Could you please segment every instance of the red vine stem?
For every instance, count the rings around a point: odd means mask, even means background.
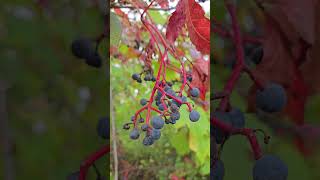
[[[80,173],[79,180],[85,180],[87,175],[88,170],[93,164],[96,160],[100,158],[106,154],[110,152],[110,146],[108,145],[106,146],[105,146],[100,149],[96,152],[92,154],[81,164],[80,169]]]
[[[215,118],[211,118],[211,124],[216,127],[220,129],[221,129],[229,134],[233,134],[233,135],[237,134],[246,136],[251,146],[251,148],[253,151],[254,157],[256,160],[260,158],[262,155],[262,151],[255,134],[255,130],[248,128],[235,128],[227,124],[222,121]]]
[[[182,95],[182,91],[187,84],[190,88],[186,81],[186,72],[184,68],[184,62],[176,55],[174,51],[174,47],[171,48],[157,28],[152,24],[152,19],[149,15],[147,11],[152,5],[156,1],[154,0],[147,6],[141,14],[141,21],[144,26],[149,33],[153,42],[156,44],[158,51],[160,55],[158,59],[159,63],[159,67],[157,75],[155,84],[152,91],[147,105],[138,110],[135,114],[134,118],[133,123],[136,128],[137,124],[137,118],[143,110],[147,110],[146,119],[146,123],[149,124],[151,114],[151,110],[165,116],[165,112],[168,110],[164,103],[164,97],[168,97],[172,99],[181,104],[185,104],[188,106],[188,110],[191,111],[193,107],[187,102],[183,102],[176,97],[171,95],[164,91],[162,85],[160,87],[160,83],[165,82],[166,75],[166,71],[167,67],[173,71],[181,73],[183,78],[183,82],[179,92],[180,97]],[[156,91],[160,91],[162,93],[161,102],[164,106],[164,113],[151,106],[153,102],[154,96]],[[170,64],[169,58],[167,57],[168,51],[180,62],[181,66],[181,70],[177,68]],[[163,53],[160,48],[160,44],[165,48]],[[147,16],[151,19],[149,23],[146,18]],[[133,3],[135,6],[139,7],[139,4]],[[146,17],[144,16],[146,13]]]
[[[230,37],[235,45],[236,51],[236,64],[234,69],[223,90],[223,92],[214,94],[211,100],[221,99],[218,110],[225,112],[230,108],[230,104],[229,99],[232,92],[237,82],[241,75],[241,73],[246,72],[259,88],[263,88],[263,84],[253,73],[245,64],[244,59],[244,49],[243,44],[244,40],[241,34],[239,25],[237,21],[236,14],[236,7],[227,0],[225,0],[225,5],[231,17],[232,29],[233,33],[226,31],[219,27],[214,29],[214,33],[215,32],[225,37]],[[255,135],[256,130],[249,128],[235,128],[230,125],[225,123],[214,117],[211,117],[211,124],[221,130],[230,135],[237,135],[237,134],[245,136],[248,140],[251,146],[255,159],[259,159],[262,155],[262,151],[257,139],[256,134]],[[260,41],[253,41],[260,44]],[[221,25],[218,22],[217,25]]]
[[[225,87],[224,86],[224,91],[227,95],[220,101],[219,109],[222,111],[226,110],[229,99],[229,97],[236,83],[240,76],[244,66],[244,55],[242,39],[240,31],[240,28],[236,18],[236,10],[235,6],[226,1],[226,6],[229,13],[231,17],[232,24],[232,28],[234,33],[234,38],[233,40],[236,47],[236,56],[237,62],[235,67]]]

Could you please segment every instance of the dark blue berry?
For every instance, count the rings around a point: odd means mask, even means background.
[[[256,96],[256,103],[257,107],[266,112],[272,113],[273,112],[278,112],[282,110],[286,104],[287,100],[287,98],[286,93],[284,89],[281,85],[273,83],[274,84],[269,84],[262,90],[258,90]]]
[[[135,72],[132,76],[132,79],[138,81],[136,80],[140,79],[140,75],[136,73]]]
[[[191,96],[194,97],[198,97],[200,93],[199,89],[197,88],[192,88],[190,92]]]
[[[196,110],[192,110],[189,115],[189,119],[193,122],[195,122],[199,120],[200,116],[200,115]]]
[[[192,76],[187,76],[187,80],[191,82],[192,82]]]
[[[139,138],[139,134],[140,136],[139,131],[139,130],[135,128],[131,131],[130,136],[130,138],[134,140]]]
[[[98,68],[102,66],[102,61],[100,55],[97,53],[93,53],[89,55],[86,59],[86,64],[88,64],[90,66]]]
[[[171,96],[174,96],[175,96],[175,91],[172,89],[170,89],[165,92],[168,94],[167,97],[170,99],[172,99],[172,97]],[[169,95],[170,95],[172,95],[170,96]]]
[[[179,120],[180,118],[180,113],[178,112],[174,112],[176,113],[171,113],[170,118],[172,120]]]
[[[144,118],[141,117],[139,120],[139,123],[144,123]]]
[[[140,103],[143,107],[144,106],[148,103],[148,100],[144,98],[143,97],[140,101]]]
[[[221,160],[217,160],[214,165],[213,168],[213,169],[210,174],[210,180],[223,180],[225,172],[224,165],[222,161]]]
[[[151,123],[153,128],[158,129],[159,129],[163,128],[164,124],[164,120],[159,116],[156,116],[152,117]]]
[[[288,168],[286,164],[276,156],[272,155],[264,155],[263,157],[256,161],[256,162],[253,168],[253,179],[256,180],[286,180],[288,176]]]
[[[146,74],[144,78],[145,81],[151,81],[152,80],[152,76],[150,74]]]
[[[264,53],[263,48],[262,46],[257,46],[259,47],[254,48],[252,53],[251,54],[250,58],[255,64],[259,64],[261,61],[263,57]]]
[[[237,128],[243,128],[245,125],[245,117],[243,113],[240,109],[236,108],[233,108],[228,114],[230,117],[232,125],[233,126]]]
[[[158,140],[159,139],[161,135],[161,131],[158,129],[152,129],[151,134],[151,138],[152,136],[153,140]]]
[[[158,109],[162,111],[164,111],[164,109],[165,109],[163,104],[161,104],[163,103],[159,104]]]
[[[80,38],[75,40],[74,40],[71,45],[71,49],[74,56],[81,59],[85,59],[89,57],[94,51],[94,47],[93,46],[92,41],[86,38]]]
[[[100,137],[104,139],[109,139],[110,137],[109,122],[109,118],[107,117],[102,117],[104,118],[100,118],[97,125],[97,132]]]
[[[177,112],[179,109],[179,107],[174,103],[173,102],[170,106],[170,110],[173,112]]]
[[[143,140],[143,144],[146,146],[149,146],[153,144],[154,143],[154,139],[150,136],[146,136]]]
[[[147,131],[147,130],[149,126],[147,124],[143,124],[141,127],[142,131]]]

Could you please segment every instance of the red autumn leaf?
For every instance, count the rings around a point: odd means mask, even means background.
[[[169,42],[172,43],[174,42],[180,33],[182,29],[185,24],[185,13],[184,4],[184,0],[180,0],[177,5],[176,8],[176,9],[170,17],[169,20],[166,32],[166,37]]]
[[[261,63],[259,64],[254,72],[258,77],[265,81],[271,81],[279,83],[285,87],[288,99],[287,104],[283,112],[288,116],[295,125],[300,126],[304,125],[305,121],[304,119],[305,107],[307,101],[307,97],[311,94],[309,88],[312,87],[310,82],[304,80],[306,76],[305,73],[314,75],[317,73],[316,69],[320,64],[315,61],[308,61],[316,67],[305,66],[307,65],[302,63],[302,67],[309,69],[309,72],[304,72],[299,68],[299,64],[293,51],[293,47],[298,47],[299,41],[292,41],[293,39],[287,39],[294,36],[288,36],[288,33],[284,33],[283,30],[278,23],[271,16],[267,16],[266,33],[266,38],[263,44],[264,52],[264,56]],[[294,140],[297,147],[303,155],[308,155],[310,152],[306,150],[307,148],[300,137],[296,137]],[[252,87],[250,91],[250,95],[248,100],[249,110],[254,110],[256,88]],[[289,44],[288,40],[291,42],[297,44]],[[307,77],[311,78],[310,75]]]
[[[304,80],[305,80],[308,85],[311,94],[319,93],[320,91],[320,70],[319,72],[320,66],[320,21],[316,24],[316,39],[314,43],[312,48],[310,50],[309,55],[305,63],[300,67],[303,75]],[[320,19],[320,11],[317,11],[316,19]],[[320,7],[320,0],[317,6],[318,10]]]
[[[188,29],[190,39],[197,49],[199,51],[204,54],[209,54],[210,52],[210,21],[205,15],[205,13],[201,6],[194,0],[184,0],[186,9],[185,11],[186,17],[186,21]]]
[[[260,64],[258,64],[256,68],[253,72],[257,77],[265,82],[276,82],[283,85],[286,88],[289,100],[289,102],[295,102],[295,96],[291,95],[297,93],[297,85],[302,85],[301,78],[297,78],[297,69],[295,66],[293,57],[290,54],[290,49],[288,49],[286,44],[283,40],[283,36],[278,27],[276,23],[271,17],[266,20],[265,30],[266,38],[263,43],[264,53],[263,59]],[[255,97],[256,87],[252,87],[249,93],[250,95],[248,99],[248,111],[255,111]],[[298,104],[302,103],[289,103],[291,107],[286,108],[292,109],[296,109]],[[305,103],[303,100],[303,104]],[[298,116],[301,117],[301,115]]]
[[[210,54],[210,20],[205,16],[205,12],[199,4],[193,0],[180,0],[177,6],[176,10],[169,19],[166,35],[167,40],[171,43],[173,43],[181,32],[181,31],[185,24],[187,24],[190,39],[197,49],[199,51],[204,54]]]
[[[313,43],[315,38],[315,34],[314,29],[316,21],[315,15],[316,9],[316,4],[317,0],[302,0],[304,1],[298,0],[268,0],[263,2],[263,6],[265,10],[279,25],[282,30],[290,41],[297,41],[300,37],[306,41],[311,44]]]
[[[210,87],[210,83],[209,68],[209,61],[205,61],[204,59],[200,58],[201,59],[197,59],[194,63],[193,61],[192,79],[191,86],[199,88],[200,92],[200,99],[205,100],[205,97],[206,93]]]
[[[264,54],[263,58],[261,62],[253,72],[261,79],[268,81],[276,82],[286,86],[290,86],[294,72],[294,61],[290,53],[290,49],[286,48],[289,46],[283,41],[282,33],[278,31],[277,25],[272,19],[268,19],[266,23],[265,30],[266,37],[263,43]]]

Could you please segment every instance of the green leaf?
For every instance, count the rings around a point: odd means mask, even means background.
[[[172,135],[170,139],[169,137],[170,142],[172,145],[176,150],[178,154],[182,156],[190,152],[190,150],[188,146],[188,142],[187,135],[188,137],[188,132],[186,128],[183,128],[179,130],[178,129],[178,133],[177,131],[173,137]]]
[[[110,12],[110,44],[116,46],[118,46],[119,43],[121,38],[122,28],[120,22],[118,18],[114,13]]]

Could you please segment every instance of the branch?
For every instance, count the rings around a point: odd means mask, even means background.
[[[211,124],[216,127],[220,129],[226,133],[232,135],[230,134],[234,135],[238,134],[241,135],[246,136],[251,146],[252,152],[253,150],[254,157],[256,160],[260,158],[262,155],[262,151],[257,139],[256,134],[255,135],[256,130],[248,128],[235,128],[230,125],[225,123],[222,121],[215,118],[211,118]]]
[[[226,6],[229,13],[231,17],[233,33],[234,35],[234,41],[233,39],[236,49],[236,59],[237,61],[236,66],[233,71],[227,83],[224,88],[224,92],[228,94],[222,99],[220,103],[219,108],[222,112],[226,110],[229,99],[230,94],[231,94],[236,83],[240,77],[242,70],[243,72],[244,62],[244,58],[243,43],[239,25],[237,21],[236,14],[236,10],[235,6],[227,1],[226,2]]]

